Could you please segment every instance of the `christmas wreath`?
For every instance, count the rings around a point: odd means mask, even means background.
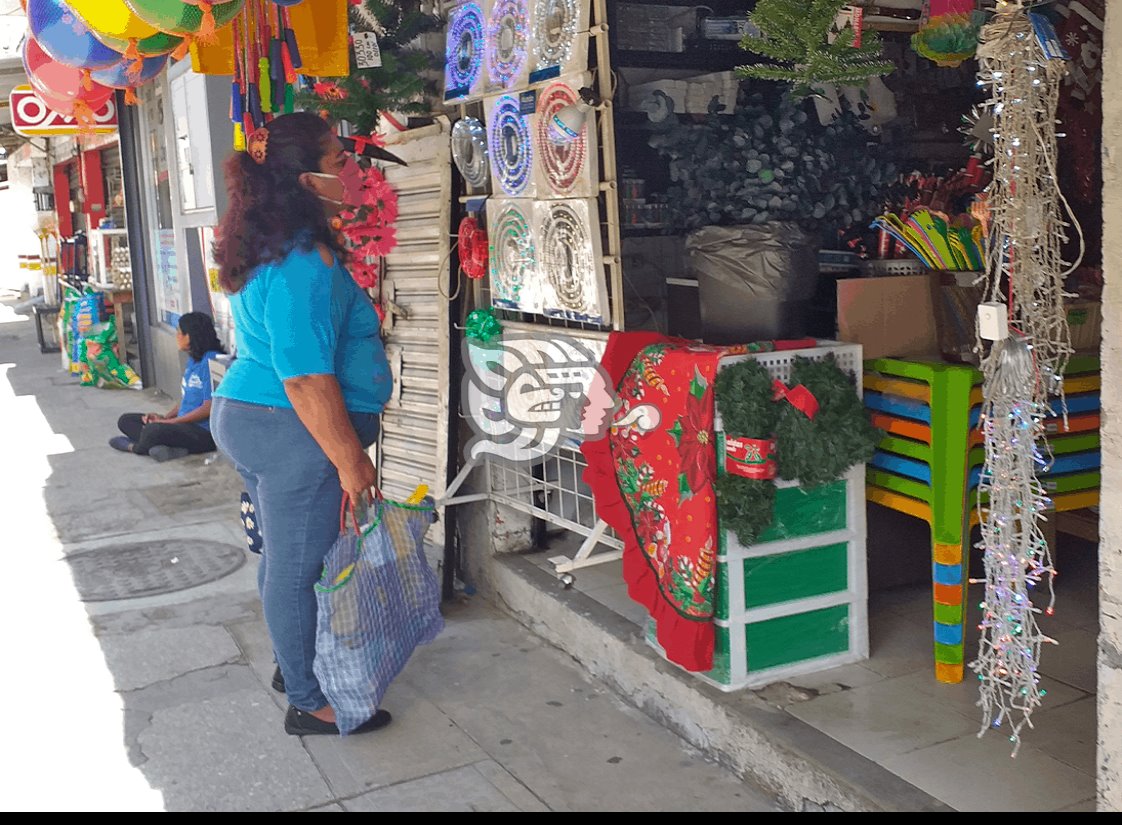
[[[798,480],[803,487],[815,487],[840,479],[853,465],[871,460],[882,435],[871,423],[851,375],[840,368],[830,354],[821,362],[797,357],[792,367],[792,385],[805,387],[818,403],[817,413],[812,417],[805,416],[790,405],[786,405],[776,428],[778,477],[788,480]]]
[[[772,378],[764,366],[753,358],[730,365],[717,372],[716,399],[726,440],[726,455],[717,457],[726,469],[717,480],[718,512],[722,529],[731,530],[743,546],[753,545],[772,522],[775,496],[775,474],[786,480],[796,480],[807,489],[840,479],[853,465],[870,460],[882,435],[870,422],[851,375],[840,368],[831,354],[819,362],[797,356],[792,367],[791,388]],[[753,472],[750,466],[757,462],[742,458],[763,458],[761,466],[769,464],[768,439],[774,439],[775,472]]]

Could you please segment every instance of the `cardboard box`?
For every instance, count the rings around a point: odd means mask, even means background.
[[[837,282],[838,337],[841,341],[861,344],[865,358],[895,357],[940,358],[940,349],[933,295],[933,275],[891,277],[842,279]]]

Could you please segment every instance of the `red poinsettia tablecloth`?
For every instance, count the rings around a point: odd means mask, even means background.
[[[602,362],[620,399],[607,435],[581,447],[589,465],[583,477],[593,491],[598,513],[625,541],[623,567],[630,597],[645,607],[657,624],[657,639],[670,660],[693,672],[711,669],[713,656],[714,576],[717,547],[716,475],[714,381],[721,358],[739,352],[814,347],[814,341],[785,342],[732,348],[708,346],[647,333],[616,333],[611,336]]]

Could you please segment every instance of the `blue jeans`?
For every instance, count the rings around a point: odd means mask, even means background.
[[[264,545],[257,578],[265,619],[290,703],[303,711],[315,711],[328,704],[313,673],[317,608],[314,586],[322,572],[325,557],[339,535],[339,518],[342,496],[338,472],[292,409],[250,404],[216,396],[211,412],[211,431],[219,449],[231,459],[244,480],[255,508]],[[380,422],[376,414],[351,413],[351,420],[364,448],[375,443]]]

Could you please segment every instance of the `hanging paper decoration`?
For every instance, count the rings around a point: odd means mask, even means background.
[[[578,200],[542,201],[535,203],[535,244],[537,251],[539,276],[543,284],[543,314],[568,320],[601,324],[605,323],[608,301],[600,248],[600,230],[591,218],[599,214],[596,201]]]
[[[1042,601],[1046,615],[1053,612],[1052,561],[1040,526],[1050,503],[1039,477],[1049,463],[1041,454],[1051,397],[1062,394],[1062,375],[1072,349],[1064,304],[1064,280],[1075,267],[1066,267],[1060,254],[1065,234],[1064,198],[1055,179],[1057,101],[1065,68],[1063,49],[1046,19],[1029,13],[1026,4],[1014,0],[999,5],[992,20],[983,28],[979,50],[979,85],[989,90],[986,107],[994,119],[993,181],[986,192],[990,215],[990,251],[985,280],[985,301],[994,304],[991,324],[979,323],[979,337],[994,342],[983,362],[983,429],[986,458],[978,490],[986,578],[978,658],[970,666],[978,674],[984,733],[990,727],[1006,730],[1016,755],[1022,731],[1044,696],[1038,671],[1041,646],[1054,642],[1036,624]],[[1069,207],[1067,212],[1076,232],[1082,235]],[[1046,583],[1046,593],[1033,589]]]
[[[280,15],[281,39],[288,48],[292,68],[304,76],[342,78],[351,72],[348,21],[349,0],[316,0],[283,7],[270,0],[247,0],[241,18],[246,20],[251,5],[267,18],[274,20]],[[197,40],[191,44],[192,67],[196,73],[229,76],[235,73],[236,56],[242,55],[245,39],[236,37],[231,25],[218,29],[215,42],[208,44]]]
[[[302,56],[289,22],[289,10],[268,0],[237,0],[230,6],[239,6],[241,13],[235,16],[229,29],[232,35],[234,57],[230,115],[234,128],[234,146],[237,151],[245,150],[246,136],[275,116],[295,111],[296,88],[302,69]]]
[[[489,151],[492,173],[496,185],[495,190],[511,196],[530,195],[533,166],[533,153],[530,126],[526,116],[522,114],[518,97],[505,95],[494,100],[490,107],[489,130]]]
[[[121,61],[123,54],[105,45],[94,36],[89,27],[82,22],[63,0],[29,0],[27,7],[28,20],[32,35],[51,58],[67,66],[87,70],[105,68]]]
[[[482,279],[487,272],[489,249],[489,244],[486,229],[482,227],[475,216],[468,216],[461,221],[458,231],[458,241],[457,250],[461,268],[468,277],[474,279]]]
[[[583,70],[587,68],[587,38],[583,36],[589,26],[585,12],[589,5],[581,0],[536,0],[534,8],[530,82],[535,83],[555,78],[570,69]]]
[[[912,47],[917,53],[943,67],[956,67],[975,54],[982,25],[985,21],[985,13],[976,10],[976,0],[927,0],[920,28],[911,38]]]
[[[226,2],[186,2],[182,0],[124,0],[135,15],[160,31],[175,35],[197,38],[203,41],[212,40],[219,29],[229,24],[242,9],[245,0],[230,0]]]
[[[483,12],[478,3],[468,2],[452,10],[447,27],[445,61],[445,100],[466,99],[479,91],[481,71],[484,54],[485,28]]]
[[[486,190],[490,177],[486,131],[482,123],[477,118],[461,118],[453,127],[451,137],[453,161],[468,185],[475,191]]]
[[[585,125],[575,140],[559,143],[552,138],[550,127],[556,114],[566,107],[575,104],[581,97],[574,87],[584,84],[558,81],[543,89],[539,95],[536,123],[534,129],[534,147],[538,196],[558,197],[590,197],[594,194],[593,165],[596,154],[595,143],[595,132]]]
[[[500,308],[533,312],[541,312],[541,290],[536,282],[537,260],[532,225],[532,202],[523,200],[492,200],[488,204],[489,267],[493,305]]]
[[[527,68],[529,37],[529,13],[526,0],[494,0],[487,25],[486,54],[489,79],[494,86],[509,89],[516,85]]]
[[[321,97],[317,91],[297,94],[297,106],[325,113],[329,121],[347,121],[358,132],[368,134],[379,132],[381,124],[385,123],[400,131],[408,127],[405,122],[410,115],[426,116],[431,114],[431,101],[441,93],[440,82],[431,71],[438,57],[426,44],[433,42],[429,34],[444,30],[444,19],[422,12],[420,3],[389,4],[381,0],[365,0],[350,6],[352,28],[356,41],[354,68],[344,77],[333,78],[325,88],[333,93],[330,97]],[[344,95],[341,99],[333,94],[337,91]]]

